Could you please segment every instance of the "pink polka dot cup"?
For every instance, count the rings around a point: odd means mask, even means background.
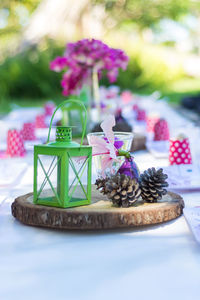
[[[129,91],[123,91],[121,94],[122,102],[126,104],[130,102],[131,102],[133,96],[131,92]]]
[[[139,106],[136,104],[135,103],[132,107],[132,109],[135,113],[136,112],[139,110]]]
[[[45,121],[45,115],[44,115],[40,114],[42,115],[37,115],[35,121],[35,127],[38,128],[46,128],[47,127]]]
[[[7,141],[7,149],[6,154],[11,157],[23,157],[26,153],[26,151],[24,147],[24,143],[23,138],[22,131],[18,131],[17,129],[10,129],[12,130],[8,130]]]
[[[36,139],[35,132],[35,124],[33,123],[25,123],[24,122],[22,131],[23,137],[23,139],[26,141],[31,141]]]
[[[192,163],[191,150],[190,152],[189,139],[185,137],[184,138],[176,139],[170,139],[169,159],[170,166],[171,165],[190,164]]]
[[[155,123],[154,128],[154,141],[168,141],[169,139],[169,129],[167,121],[163,119],[160,119]]]
[[[55,107],[54,103],[49,101],[50,102],[46,102],[44,106],[45,115],[48,116],[52,116],[52,115],[54,111]]]
[[[147,132],[152,132],[154,131],[154,127],[156,123],[159,119],[159,117],[157,116],[148,116],[147,119]]]
[[[142,109],[138,109],[136,118],[138,122],[139,121],[146,121],[146,111]]]

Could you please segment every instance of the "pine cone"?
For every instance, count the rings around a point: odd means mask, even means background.
[[[103,178],[98,178],[95,183],[95,185],[98,187],[96,187],[101,193],[106,194],[105,188],[106,178],[105,179]]]
[[[119,207],[128,207],[132,205],[133,205],[133,203],[137,201],[141,193],[140,186],[139,188],[139,183],[134,179],[132,179],[126,175],[117,173],[116,175],[112,175],[109,177],[104,178],[106,179],[98,179],[95,184],[97,185],[97,189],[99,189],[102,193],[107,195],[108,199],[112,200],[113,204]]]
[[[167,190],[163,188],[168,186],[168,184],[165,180],[169,177],[165,174],[163,174],[163,169],[156,170],[155,168],[149,168],[148,170],[144,171],[144,172],[140,177],[139,184],[140,182],[141,195],[143,200],[147,202],[151,202],[152,203],[162,199],[162,196],[166,194]]]

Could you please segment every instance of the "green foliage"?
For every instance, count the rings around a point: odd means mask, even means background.
[[[123,89],[130,89],[134,91],[141,91],[152,92],[156,90],[162,91],[167,86],[173,82],[184,76],[184,73],[181,65],[174,65],[170,66],[166,59],[166,55],[161,47],[157,46],[153,46],[141,43],[136,46],[127,45],[128,53],[130,60],[128,67],[126,71],[121,71],[118,78],[116,83]],[[107,80],[103,79],[101,84],[109,85]]]
[[[115,18],[117,21],[117,25],[124,23],[130,22],[135,24],[141,29],[149,27],[159,22],[161,19],[166,18],[177,20],[184,15],[188,14],[190,12],[195,12],[200,8],[200,4],[198,1],[188,0],[152,0],[154,1],[146,0],[123,0],[125,1],[117,0],[92,0],[94,4],[102,4],[105,8],[108,13],[110,13],[111,18]]]
[[[61,85],[60,87],[61,74],[50,71],[49,66],[50,61],[63,53],[63,48],[58,46],[50,41],[37,47],[33,47],[24,52],[12,57],[8,57],[0,66],[0,98],[5,99],[26,99],[27,104],[35,99],[34,102],[38,99],[51,99],[59,101],[63,99]],[[142,43],[136,45],[126,42],[127,53],[130,57],[130,61],[126,71],[120,71],[117,82],[113,84],[119,85],[123,89],[129,89],[135,92],[150,93],[159,90],[163,95],[168,94],[170,95],[182,88],[181,83],[185,75],[180,64],[176,64],[170,65],[167,59],[166,51],[160,46],[152,46]],[[104,76],[100,83],[108,86],[110,84]],[[84,102],[84,92],[82,96]],[[183,86],[186,86],[186,80]]]
[[[11,39],[17,39],[19,34],[24,27],[25,26],[26,26],[29,20],[31,14],[39,4],[40,0],[22,0],[18,1],[14,0],[1,0],[0,3],[0,15],[1,23],[0,32],[0,36],[1,52],[3,47],[3,49],[5,49],[7,45],[8,46]]]
[[[18,97],[27,98],[42,98],[51,97],[51,95],[61,95],[61,88],[60,84],[61,74],[58,74],[49,70],[49,64],[51,60],[62,53],[63,49],[55,46],[52,42],[49,42],[48,45],[44,44],[39,47],[33,47],[12,57],[7,57],[4,62],[0,66],[0,78],[1,76],[0,93],[1,97],[12,98]]]
[[[165,87],[165,89],[163,89],[161,93],[161,97],[166,97],[168,98],[170,102],[177,103],[179,103],[182,98],[186,96],[188,96],[200,94],[200,78],[189,78],[185,77],[173,82]]]

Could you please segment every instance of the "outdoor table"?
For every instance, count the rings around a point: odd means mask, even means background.
[[[0,215],[0,268],[1,272],[0,299],[4,300],[17,299],[25,300],[38,299],[119,299],[123,298],[140,299],[198,299],[200,270],[199,247],[189,229],[183,216],[161,225],[148,226],[135,229],[104,231],[79,232],[73,231],[62,231],[26,226],[14,219],[11,214],[11,204],[17,196],[27,193],[32,191],[32,174],[33,170],[31,156],[26,157],[27,169],[23,176],[13,185],[6,187],[1,187],[0,192],[1,196]],[[139,165],[147,167],[155,163],[155,159],[144,150],[135,154],[135,158]],[[200,192],[181,193],[187,207],[200,204]],[[12,160],[7,160],[8,167],[12,168]],[[163,164],[164,160],[160,161],[156,160],[158,164]]]
[[[27,226],[14,219],[11,213],[11,204],[16,197],[31,192],[33,188],[33,155],[30,151],[25,158],[4,160],[5,168],[11,170],[13,174],[22,163],[27,164],[18,177],[10,183],[0,186],[0,295],[0,299],[5,300],[18,299],[22,300],[49,299],[68,300],[81,299],[89,300],[110,299],[145,299],[166,300],[170,299],[193,300],[199,300],[200,267],[199,246],[188,227],[183,215],[175,220],[159,225],[140,227],[135,229],[129,228],[122,230],[96,231],[63,231]],[[141,170],[154,166],[166,166],[168,163],[167,159],[156,159],[146,151],[137,151],[134,157]],[[186,207],[200,205],[200,191],[180,192]],[[172,122],[179,122],[171,114],[175,113],[170,109]]]

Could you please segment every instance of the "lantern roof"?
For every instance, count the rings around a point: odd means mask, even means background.
[[[46,145],[48,146],[64,148],[69,148],[80,147],[80,144],[76,142],[72,141],[72,127],[68,126],[57,126],[56,129],[56,140],[51,142],[48,142]]]

